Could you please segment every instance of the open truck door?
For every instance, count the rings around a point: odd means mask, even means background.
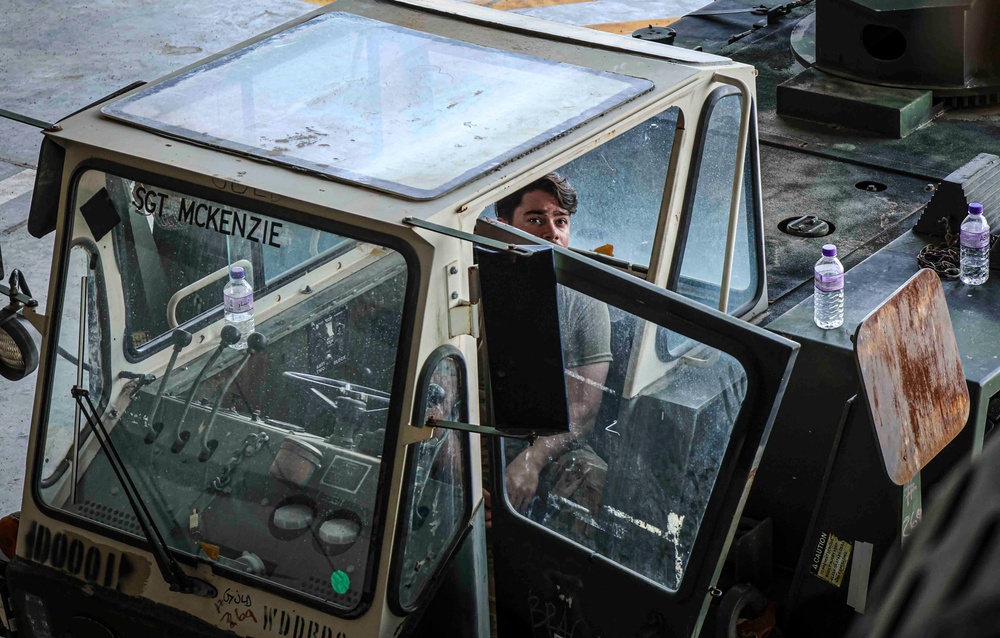
[[[557,247],[522,252],[478,250],[493,415],[504,415],[544,399],[569,407],[570,433],[530,439],[495,437],[491,443],[492,541],[499,635],[508,636],[595,636],[696,635],[701,627],[797,351],[795,343]],[[537,300],[538,330],[525,336],[552,334],[543,318],[558,313],[566,377],[566,393],[543,383],[534,395],[505,395],[496,385],[507,376],[490,346],[497,316],[517,297]],[[550,259],[558,287],[554,308],[542,276],[538,287],[504,286],[522,266],[538,271],[538,261]],[[612,356],[597,362],[580,361],[578,341],[607,339]],[[534,493],[524,489],[523,460],[545,456]],[[496,423],[499,428],[522,433],[540,423]],[[661,334],[659,339],[644,338],[650,332]],[[537,343],[540,352],[552,344]]]

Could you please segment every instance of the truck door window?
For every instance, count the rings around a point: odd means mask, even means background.
[[[412,484],[403,503],[408,503],[403,524],[403,555],[398,578],[398,602],[403,611],[411,611],[430,582],[438,573],[438,568],[448,556],[469,515],[469,496],[466,489],[469,473],[468,435],[460,431],[438,428],[430,438],[413,445],[409,469]],[[465,363],[460,353],[452,347],[444,346],[430,357],[424,371],[421,411],[419,423],[425,423],[431,418],[450,421],[468,421]]]
[[[560,285],[560,318],[572,432],[530,442],[504,438],[506,498],[511,508],[537,523],[675,592],[679,588],[733,429],[747,391],[747,376],[736,358],[692,341],[697,357],[661,364],[644,381],[628,380],[635,338],[645,322],[630,313]]]
[[[95,243],[107,271],[109,328],[88,337],[90,344],[105,344],[113,356],[88,363],[106,370],[100,387],[91,375],[90,392],[105,397],[98,407],[101,419],[169,546],[213,564],[213,569],[232,570],[259,579],[263,585],[291,589],[336,613],[358,611],[372,587],[370,557],[379,555],[378,511],[392,458],[385,459],[386,431],[399,421],[395,382],[410,271],[403,255],[386,246],[311,228],[295,227],[290,244],[277,243],[273,250],[296,249],[295,255],[256,262],[258,273],[270,266],[279,271],[286,303],[256,307],[255,330],[243,351],[221,341],[222,312],[205,311],[188,327],[204,326],[192,339],[175,341],[176,332],[127,309],[130,304],[149,299],[154,284],[160,304],[203,272],[212,272],[236,258],[253,257],[252,247],[226,236],[202,215],[188,218],[181,211],[199,203],[221,209],[224,205],[146,183],[143,188],[179,202],[172,229],[136,211],[129,196],[136,188],[125,178],[88,170],[78,181],[73,241],[87,241],[98,217],[109,219],[117,226]],[[135,517],[94,436],[82,440],[78,457],[70,456],[73,471],[47,477],[37,486],[44,504],[139,537]],[[68,393],[75,381],[75,364],[59,357],[49,384],[46,450],[65,449],[66,431],[72,432],[75,404]],[[55,346],[74,354],[79,326],[79,272],[88,254],[74,247],[63,275]],[[111,345],[138,325],[163,329],[168,350],[130,361]],[[289,228],[280,217],[229,208],[228,221],[245,212],[280,236]],[[202,291],[205,307],[218,306],[226,277],[211,281]],[[132,241],[141,233],[153,240],[146,253]],[[182,265],[168,247],[191,257],[193,263]],[[146,258],[160,268],[129,268]],[[199,255],[184,245],[180,238],[197,243]],[[335,260],[322,259],[334,247],[341,251]]]
[[[718,309],[728,226],[733,177],[735,169],[742,97],[733,88],[717,89],[707,101],[696,147],[678,242],[677,258],[672,271],[670,288],[688,297]],[[760,286],[759,272],[762,268],[762,257],[758,244],[760,208],[754,165],[757,150],[748,143],[728,307],[729,314],[739,315],[747,311],[757,299]],[[757,138],[751,129],[751,142]]]

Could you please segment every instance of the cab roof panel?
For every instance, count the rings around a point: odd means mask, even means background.
[[[102,108],[104,115],[172,136],[417,199],[431,199],[541,145],[653,88],[653,82],[448,39],[347,13],[331,11],[160,84],[156,84]]]
[[[700,77],[746,65],[691,51],[697,61],[675,60],[670,47],[444,0],[339,1],[107,103],[64,120],[55,138],[107,149],[100,154],[118,163],[183,174],[242,184],[292,198],[316,199],[345,212],[397,222],[406,216],[428,217],[442,210],[456,210],[554,154],[563,152],[634,112],[685,90]]]

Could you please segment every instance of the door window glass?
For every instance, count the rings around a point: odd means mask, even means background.
[[[629,313],[560,285],[560,320],[572,432],[538,439],[532,442],[504,438],[506,500],[511,508],[544,527],[590,549],[672,591],[678,590],[747,389],[746,372],[734,357],[695,342],[689,356],[672,362],[640,361],[633,344],[645,321]],[[626,383],[630,367],[645,370]]]
[[[156,272],[159,307],[195,276],[144,268],[128,271],[130,261],[105,256],[105,279],[133,289],[108,291],[108,304],[97,304],[87,318],[88,347],[101,343],[114,356],[89,360],[91,393],[104,393],[98,413],[148,509],[170,547],[283,588],[290,588],[346,612],[358,609],[368,582],[370,556],[378,555],[377,511],[383,477],[386,430],[396,403],[393,385],[409,271],[403,256],[389,248],[316,230],[320,247],[347,246],[335,261],[312,258],[307,268],[280,264],[295,290],[310,289],[257,312],[247,348],[235,349],[223,341],[222,310],[208,316],[206,329],[188,339],[173,329],[163,335],[170,349],[131,362],[123,356],[118,338],[126,329],[126,306],[152,289],[146,276]],[[41,480],[40,493],[45,504],[141,537],[135,517],[96,437],[83,437],[78,456],[70,456],[71,471]],[[137,257],[136,233],[123,233],[129,215],[139,222],[131,227],[151,240],[160,226],[108,193],[129,194],[133,187],[120,177],[89,170],[78,182],[73,234],[79,242],[105,223],[117,226],[98,242],[99,252]],[[76,365],[68,357],[59,357],[51,381],[46,449],[65,448],[76,406],[68,391],[75,382]],[[76,353],[79,327],[80,272],[86,256],[73,251],[56,298],[65,299],[56,317],[57,352]],[[199,262],[209,272],[245,255],[214,227],[183,221],[183,232],[209,235],[199,243]],[[225,277],[211,280],[203,290],[207,305],[220,303]],[[156,188],[157,192],[194,206],[185,193]],[[272,229],[284,222],[277,218],[249,211]],[[97,388],[96,379],[115,380]],[[174,258],[167,267],[185,268]],[[219,548],[216,556],[204,548]]]
[[[689,189],[693,194],[685,214],[686,226],[682,226],[682,251],[679,263],[679,275],[672,287],[681,294],[715,308],[719,305],[733,181],[738,145],[742,97],[728,89],[721,89],[715,93],[724,97],[707,102],[708,113],[703,126],[703,141],[699,150],[699,165]],[[759,286],[758,275],[759,252],[757,238],[756,220],[759,215],[753,167],[753,148],[748,144],[744,172],[728,306],[729,314],[739,314],[754,300]]]
[[[409,505],[404,532],[404,547],[399,589],[399,603],[405,609],[411,609],[444,559],[467,519],[466,462],[468,455],[468,435],[456,430],[436,428],[432,437],[415,444]],[[442,358],[434,367],[424,394],[424,412],[422,424],[431,419],[450,421],[466,421],[466,388],[464,363],[458,354]]]

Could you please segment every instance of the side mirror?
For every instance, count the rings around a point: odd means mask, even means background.
[[[516,251],[498,251],[476,247],[474,252],[479,269],[482,308],[489,365],[489,384],[494,426],[502,434],[514,436],[533,436],[569,432],[569,414],[560,330],[556,275],[552,248],[548,246],[530,246]]]

